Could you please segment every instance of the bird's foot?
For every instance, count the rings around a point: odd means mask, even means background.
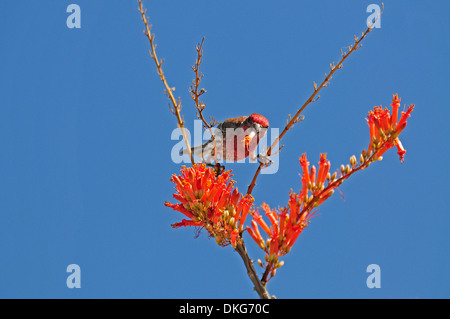
[[[261,154],[258,154],[257,157],[258,161],[263,167],[267,167],[271,165],[273,162],[269,157],[269,156]]]
[[[206,163],[206,166],[213,167],[214,169],[214,171],[216,175],[216,177],[222,174],[225,170],[225,166],[224,166],[219,163],[212,164],[210,163]]]

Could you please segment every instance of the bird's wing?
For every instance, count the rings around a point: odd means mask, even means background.
[[[239,124],[244,122],[248,117],[249,116],[242,116],[240,117],[230,118],[226,120],[222,123],[222,126],[226,128],[231,127],[235,127],[236,124]]]

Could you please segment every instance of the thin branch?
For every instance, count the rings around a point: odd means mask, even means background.
[[[165,77],[162,69],[162,65],[165,60],[158,60],[156,52],[156,45],[154,42],[155,35],[151,33],[151,25],[149,25],[149,20],[146,16],[146,8],[144,11],[143,7],[142,0],[138,0],[139,4],[138,9],[142,16],[142,19],[145,25],[145,29],[144,32],[149,40],[151,48],[149,51],[151,57],[154,61],[157,68],[157,72],[161,79],[164,85],[166,94],[170,100],[172,104],[171,111],[176,117],[178,122],[178,127],[181,129],[184,141],[186,145],[189,155],[190,159],[193,165],[195,163],[192,155],[190,145],[184,125],[184,122],[180,113],[182,107],[180,99],[176,100],[173,94],[175,87],[170,87]]]
[[[265,270],[262,276],[261,281],[263,283],[267,283],[269,280],[268,275],[273,271],[274,267],[274,266],[273,262],[269,262],[267,265]]]
[[[190,88],[191,97],[194,101],[197,111],[196,115],[203,123],[204,128],[209,130],[214,147],[214,159],[217,164],[217,155],[215,143],[215,137],[213,133],[212,127],[217,123],[214,118],[210,117],[210,122],[208,123],[204,117],[203,112],[205,108],[206,104],[198,99],[207,91],[203,88],[199,90],[200,86],[201,79],[203,78],[203,74],[199,72],[199,68],[202,61],[203,52],[202,47],[205,39],[203,36],[201,43],[196,45],[197,57],[195,64],[192,68],[195,74],[195,78],[192,82],[193,84]]]
[[[203,78],[203,74],[199,72],[199,68],[202,61],[203,52],[202,47],[205,39],[204,36],[200,44],[196,45],[197,57],[195,64],[192,68],[195,74],[195,78],[192,82],[194,83],[190,88],[191,93],[191,97],[194,101],[195,105],[197,109],[197,117],[204,123],[204,127],[211,129],[211,125],[205,119],[203,115],[203,111],[205,108],[205,104],[199,100],[200,96],[207,91],[203,88],[199,90],[201,79]]]
[[[191,93],[191,98],[194,100],[195,106],[197,109],[197,118],[203,122],[203,128],[208,129],[211,136],[212,141],[213,139],[214,151],[214,160],[217,164],[217,157],[216,146],[214,142],[215,140],[214,134],[212,129],[215,124],[217,124],[216,120],[210,116],[209,124],[203,115],[203,112],[205,109],[206,104],[200,101],[200,96],[207,92],[204,88],[200,89],[200,82],[203,78],[203,74],[199,72],[200,68],[200,64],[202,63],[203,51],[203,42],[205,41],[205,37],[203,37],[202,42],[195,46],[195,50],[197,51],[197,58],[192,68],[195,74],[195,78],[192,82],[190,89]]]
[[[267,156],[270,156],[275,147],[277,146],[281,139],[292,127],[296,123],[297,119],[306,107],[311,103],[317,100],[316,96],[317,96],[321,89],[327,86],[333,75],[337,70],[342,68],[344,62],[350,55],[352,53],[361,47],[362,40],[366,37],[369,32],[371,32],[373,27],[379,18],[382,12],[382,10],[380,13],[371,25],[367,29],[360,38],[355,37],[355,42],[349,47],[349,51],[346,53],[341,51],[343,56],[337,65],[331,64],[330,67],[331,70],[330,73],[325,75],[325,78],[319,86],[314,82],[314,90],[310,97],[306,101],[302,106],[289,121],[279,136],[275,140],[272,144],[267,153]],[[251,194],[256,184],[256,180],[260,173],[263,166],[261,163],[258,167],[256,172],[249,187],[248,186],[247,194]]]
[[[268,292],[265,285],[258,279],[258,276],[254,267],[253,266],[253,262],[249,257],[246,251],[246,247],[242,241],[242,244],[238,243],[236,246],[235,250],[237,251],[244,262],[246,269],[247,269],[247,273],[254,285],[254,290],[257,292],[261,299],[272,299],[273,297]]]

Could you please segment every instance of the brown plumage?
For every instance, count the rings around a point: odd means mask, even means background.
[[[214,159],[216,150],[218,159],[223,159],[227,161],[239,161],[244,159],[251,155],[253,160],[254,153],[260,140],[264,135],[269,125],[268,121],[264,116],[254,113],[249,116],[242,116],[228,119],[218,124],[214,131],[215,143],[213,144],[211,139],[201,145],[192,147],[191,152],[196,156],[204,159],[209,163]],[[180,153],[187,154],[186,149]],[[227,149],[227,145],[232,146]]]

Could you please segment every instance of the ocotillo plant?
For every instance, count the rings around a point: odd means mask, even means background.
[[[239,193],[232,178],[232,171],[224,169],[220,164],[219,159],[236,160],[249,157],[264,134],[269,124],[268,120],[259,114],[229,119],[219,124],[211,115],[207,121],[204,114],[206,104],[199,99],[207,91],[199,86],[203,76],[199,70],[202,60],[204,38],[196,47],[197,57],[192,67],[195,77],[190,88],[190,94],[196,108],[196,116],[202,121],[204,129],[209,131],[212,139],[202,145],[191,148],[187,136],[181,110],[181,100],[174,97],[174,88],[170,87],[162,69],[163,60],[159,60],[156,53],[155,35],[151,31],[151,27],[141,0],[138,0],[138,8],[145,26],[144,32],[149,41],[151,58],[155,61],[157,73],[163,82],[166,94],[170,100],[172,113],[176,116],[178,126],[181,130],[186,147],[183,153],[189,157],[192,167],[181,166],[180,174],[172,174],[171,181],[175,184],[174,202],[164,202],[166,206],[184,215],[184,219],[172,225],[173,228],[192,226],[199,230],[203,229],[222,247],[230,246],[236,250],[244,262],[248,274],[260,298],[272,298],[267,289],[267,283],[276,275],[277,271],[285,262],[279,259],[289,253],[300,235],[323,203],[332,196],[336,188],[356,173],[369,167],[372,163],[381,161],[385,152],[396,146],[402,164],[406,152],[398,136],[405,128],[415,105],[411,105],[399,114],[400,100],[397,94],[393,95],[391,109],[376,106],[368,112],[367,123],[369,127],[368,144],[357,156],[351,156],[348,164],[342,164],[338,169],[332,170],[326,153],[320,154],[317,168],[309,163],[306,152],[299,157],[299,165],[302,172],[300,181],[302,186],[298,192],[290,191],[285,206],[275,209],[264,203],[259,208],[255,207],[252,193],[261,170],[271,164],[270,156],[280,151],[279,143],[285,134],[297,123],[303,120],[302,113],[305,108],[319,98],[318,92],[330,84],[333,74],[343,66],[343,62],[360,47],[362,42],[372,30],[377,20],[372,23],[360,37],[355,36],[353,44],[349,46],[347,51],[341,51],[342,56],[339,62],[330,64],[330,71],[319,85],[313,82],[314,91],[293,116],[288,115],[287,123],[281,133],[263,153],[255,157],[260,162],[246,193]],[[264,253],[264,261],[258,260],[258,264],[262,267],[261,276],[255,269],[253,260],[248,256],[244,240],[245,235],[252,239]],[[199,162],[195,162],[194,156],[200,158]],[[260,211],[264,213],[266,221]]]

